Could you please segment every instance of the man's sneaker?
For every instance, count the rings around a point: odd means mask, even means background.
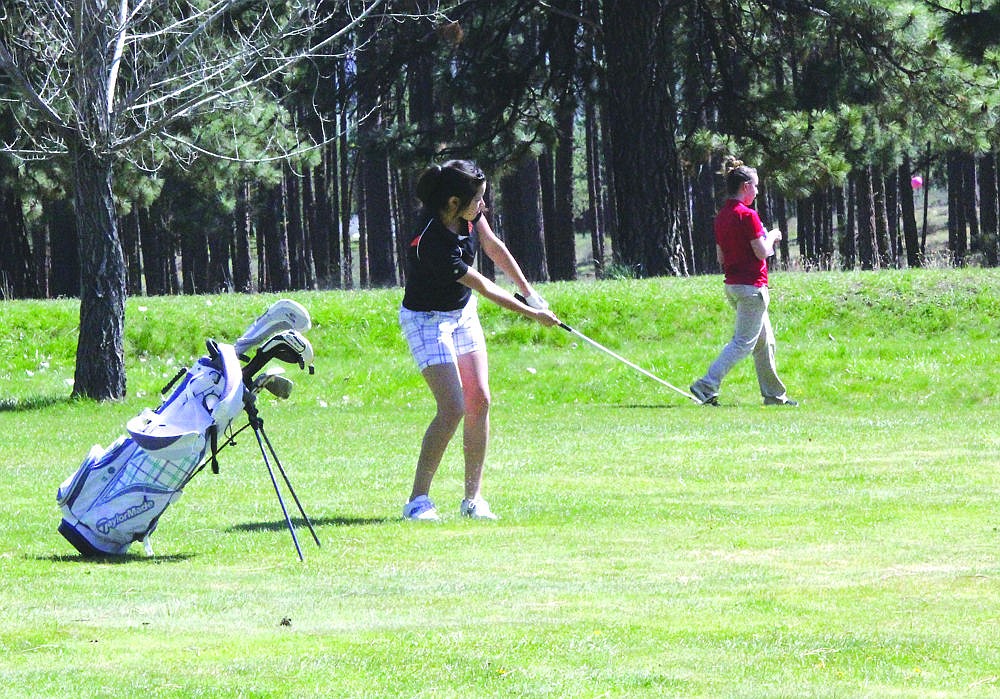
[[[707,405],[718,406],[718,400],[717,395],[712,395],[700,388],[697,384],[690,385],[690,392],[699,400],[702,405]]]
[[[437,521],[440,519],[437,511],[433,503],[428,496],[422,495],[415,498],[404,506],[403,511],[403,517],[408,520],[419,521]]]
[[[483,498],[477,498],[473,500],[465,499],[461,502],[460,511],[462,516],[479,520],[498,520],[499,518],[496,514],[492,512],[488,503]]]
[[[786,396],[778,397],[771,397],[769,396],[764,398],[763,404],[766,406],[775,406],[798,407],[799,403],[796,401]]]

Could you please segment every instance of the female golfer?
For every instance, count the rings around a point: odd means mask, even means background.
[[[721,382],[735,364],[752,353],[759,385],[764,404],[794,406],[798,403],[787,397],[785,386],[777,376],[775,364],[775,340],[768,314],[769,299],[767,258],[774,253],[774,244],[783,237],[779,230],[766,231],[757,213],[751,206],[757,196],[759,180],[756,170],[735,159],[728,159],[723,167],[728,198],[716,217],[714,225],[718,261],[724,270],[726,298],[736,311],[735,330],[732,338],[708,369],[708,373],[691,386],[691,393],[705,404],[717,405],[717,398]]]
[[[425,169],[417,182],[417,194],[425,209],[409,245],[406,285],[400,313],[400,325],[413,356],[436,401],[436,413],[424,435],[410,499],[403,509],[404,518],[414,520],[438,520],[438,512],[427,494],[449,441],[462,421],[465,468],[464,494],[459,513],[474,519],[498,519],[481,495],[482,474],[488,439],[490,397],[485,339],[477,313],[477,292],[497,304],[550,327],[560,322],[532,288],[503,242],[497,238],[483,215],[486,177],[471,161],[454,160]],[[527,300],[527,306],[475,270],[472,265],[479,246],[521,291]]]

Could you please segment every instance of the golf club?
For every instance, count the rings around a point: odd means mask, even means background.
[[[289,397],[294,385],[292,381],[283,375],[284,371],[283,367],[270,367],[256,377],[254,379],[250,389],[254,394],[259,394],[262,389],[266,390],[280,399],[286,399]]]
[[[277,359],[288,364],[296,364],[304,370],[308,365],[309,374],[313,374],[315,370],[313,364],[314,354],[311,344],[302,334],[295,330],[287,330],[270,338],[259,347],[255,355],[243,368],[244,383],[250,388],[252,379],[270,360]]]
[[[307,309],[300,304],[290,299],[281,299],[273,304],[252,323],[234,344],[237,354],[244,357],[251,348],[259,346],[263,342],[278,333],[285,330],[308,331],[311,327],[311,319]]]
[[[675,386],[628,360],[563,322],[559,322],[559,326],[563,329],[580,338],[594,347],[648,377],[656,381],[677,393],[686,397],[700,405],[703,402],[689,392]],[[519,301],[527,306],[526,299],[519,293],[514,296]]]

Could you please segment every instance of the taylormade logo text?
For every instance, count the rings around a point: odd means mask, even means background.
[[[103,534],[107,534],[109,530],[116,528],[121,524],[150,510],[155,509],[155,503],[148,496],[144,496],[143,503],[130,507],[122,512],[117,513],[110,517],[98,520],[97,525],[98,531]]]

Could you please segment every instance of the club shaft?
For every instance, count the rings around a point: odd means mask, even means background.
[[[681,395],[685,396],[696,403],[701,404],[700,400],[689,392],[675,386],[628,360],[563,322],[558,323],[561,328],[577,336],[597,349],[603,352],[665,386]],[[517,300],[523,304],[527,305],[527,301],[523,295],[519,293],[513,294]]]
[[[682,389],[677,387],[628,360],[592,339],[581,332],[563,323],[559,326],[577,336],[599,350],[614,358],[637,371],[676,392],[700,404],[700,402],[694,395]]]

